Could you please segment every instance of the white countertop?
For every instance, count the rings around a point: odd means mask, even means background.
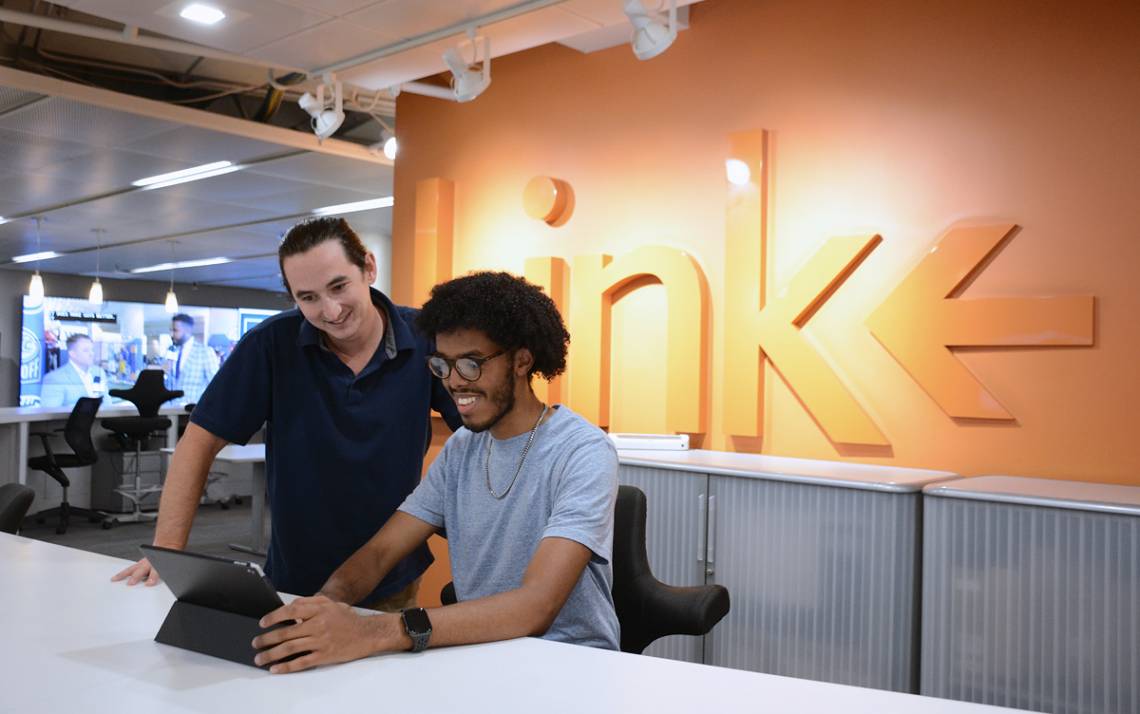
[[[999,475],[974,477],[926,487],[923,494],[929,497],[944,497],[1103,512],[1140,516],[1140,486],[1118,485]]]
[[[50,407],[0,407],[0,424],[10,424],[24,422],[36,422],[62,420],[66,420],[72,411],[71,407],[64,408]],[[101,405],[96,418],[102,418],[137,415],[138,411],[134,405],[129,403],[121,403],[112,405]],[[160,408],[159,414],[169,416],[186,413],[183,406],[165,406]]]
[[[167,712],[218,714],[225,712],[410,712],[423,713],[494,712],[498,714],[672,712],[794,711],[807,714],[979,714],[1014,710],[662,660],[531,639],[382,656],[297,674],[275,676],[253,668],[155,643],[153,638],[174,598],[165,586],[128,588],[108,579],[125,561],[0,533],[0,569],[5,575],[0,593],[0,628],[4,633],[0,667],[6,685],[0,710],[15,712]]]
[[[959,477],[952,472],[889,466],[703,450],[673,451],[619,450],[619,464],[751,478],[890,492],[916,492],[933,483]]]

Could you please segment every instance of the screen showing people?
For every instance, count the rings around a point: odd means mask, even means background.
[[[97,307],[82,299],[45,296],[40,302],[24,296],[21,342],[20,406],[71,408],[80,397],[105,397],[105,403],[117,401],[109,396],[110,389],[129,389],[143,369],[163,369],[168,389],[184,391],[177,403],[195,403],[243,334],[276,310],[184,306],[179,314],[168,314],[163,305],[132,302],[107,302]]]

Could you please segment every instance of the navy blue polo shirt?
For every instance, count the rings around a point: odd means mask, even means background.
[[[412,326],[417,310],[396,305],[375,289],[371,299],[388,315],[385,338],[368,364],[357,376],[321,343],[321,334],[296,308],[266,319],[244,336],[209,385],[190,417],[192,422],[228,442],[244,444],[267,422],[266,469],[272,524],[266,572],[278,590],[300,595],[314,595],[330,575],[377,532],[419,482],[432,407],[440,412],[454,431],[461,423],[452,398],[425,365],[435,346]],[[425,545],[399,563],[362,603],[395,594],[424,572],[433,559]],[[388,356],[394,342],[395,357]]]

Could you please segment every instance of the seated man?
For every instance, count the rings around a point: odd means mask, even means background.
[[[611,594],[612,576],[610,562],[617,483],[617,454],[604,433],[562,405],[544,405],[533,392],[530,379],[536,374],[548,379],[564,371],[569,336],[553,302],[537,287],[505,273],[477,273],[435,286],[416,323],[437,346],[427,365],[444,383],[456,403],[464,425],[447,442],[423,481],[375,535],[331,575],[316,597],[299,599],[262,618],[263,628],[292,620],[293,624],[256,637],[257,664],[269,664],[303,651],[309,654],[271,666],[271,672],[281,673],[393,651],[533,636],[617,650],[620,634]],[[419,608],[399,614],[359,615],[348,606],[370,591],[394,564],[438,531],[447,535],[458,604],[425,611]]]

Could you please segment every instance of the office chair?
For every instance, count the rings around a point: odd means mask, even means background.
[[[619,489],[615,511],[615,533],[613,551],[614,584],[612,592],[621,629],[621,651],[640,654],[649,644],[663,636],[681,634],[698,636],[707,634],[730,610],[730,601],[727,589],[717,584],[683,587],[666,585],[655,578],[651,572],[646,550],[646,524],[647,503],[645,494],[638,487],[622,485]]]
[[[62,486],[63,492],[61,505],[34,514],[37,522],[43,523],[48,516],[59,515],[56,533],[61,534],[66,532],[72,514],[86,517],[94,523],[102,523],[103,528],[110,528],[112,524],[107,514],[89,509],[73,507],[68,503],[68,492],[70,481],[63,469],[84,467],[95,464],[98,458],[90,432],[103,397],[94,398],[84,397],[77,401],[70,414],[65,427],[51,432],[32,432],[41,439],[45,454],[29,458],[27,464],[29,468],[45,472]],[[61,433],[73,453],[57,453],[52,449],[50,438]]]
[[[670,586],[660,582],[652,575],[647,557],[645,527],[647,508],[645,494],[637,487],[623,485],[619,487],[615,511],[615,527],[612,564],[614,579],[612,592],[621,632],[621,651],[639,654],[650,644],[661,637],[678,634],[704,636],[728,613],[730,606],[728,590],[719,584],[687,587]],[[453,582],[449,582],[441,591],[440,598],[443,605],[454,604],[457,600]]]
[[[135,455],[133,488],[128,489],[121,486],[114,490],[133,504],[132,512],[124,516],[115,516],[115,522],[139,522],[157,519],[156,513],[142,513],[141,501],[146,495],[161,492],[161,486],[141,487],[141,455],[142,445],[153,432],[169,429],[172,423],[169,418],[157,415],[162,403],[183,396],[182,390],[167,390],[162,370],[144,369],[139,375],[134,385],[129,390],[113,389],[109,392],[111,396],[124,399],[133,403],[139,412],[139,416],[106,418],[100,421],[103,427],[115,433],[125,453],[133,444]]]
[[[17,534],[23,519],[34,499],[34,490],[27,486],[15,483],[0,485],[0,532]]]

